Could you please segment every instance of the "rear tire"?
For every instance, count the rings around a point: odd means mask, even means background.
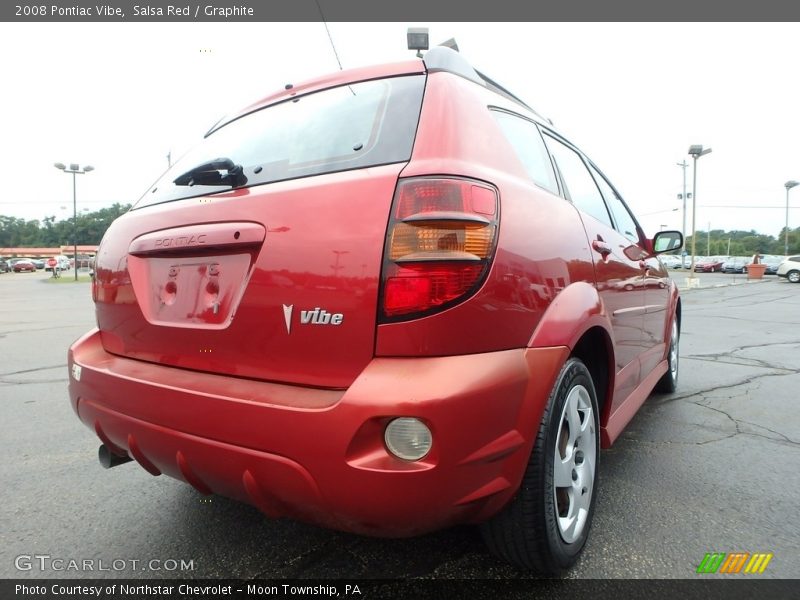
[[[483,537],[490,551],[499,558],[520,568],[533,570],[545,575],[557,575],[574,564],[587,541],[595,505],[599,456],[599,413],[594,385],[590,374],[583,362],[571,357],[563,366],[548,400],[521,485],[515,496],[503,510],[481,526]]]
[[[787,278],[789,282],[795,283],[799,283],[800,281],[800,271],[794,270],[791,271],[787,273]]]
[[[661,393],[674,393],[677,388],[679,369],[679,342],[680,332],[678,326],[677,315],[673,319],[668,358],[668,369],[655,386],[654,391]]]

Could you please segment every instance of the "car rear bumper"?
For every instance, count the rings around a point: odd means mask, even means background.
[[[116,356],[104,351],[97,329],[77,341],[69,351],[70,398],[77,415],[114,453],[127,454],[155,476],[162,473],[186,481],[203,493],[215,493],[251,503],[270,516],[287,516],[361,534],[399,537],[413,535],[458,523],[483,521],[503,507],[515,492],[523,474],[547,397],[568,350],[562,347],[511,350],[475,355],[415,359],[375,358],[347,390],[314,389],[189,371]],[[433,448],[423,460],[409,463],[389,455],[383,444],[383,430],[392,417],[413,416],[426,422],[433,435]]]

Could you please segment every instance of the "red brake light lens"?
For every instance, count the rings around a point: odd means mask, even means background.
[[[486,184],[464,179],[420,178],[400,181],[395,196],[393,217],[388,230],[383,271],[382,318],[389,321],[419,317],[450,306],[467,298],[479,285],[487,273],[496,244],[498,207],[496,189]]]
[[[414,312],[425,311],[440,306],[458,298],[473,287],[480,277],[484,268],[482,264],[419,264],[397,269],[394,275],[386,280],[384,308],[387,316],[399,315]]]

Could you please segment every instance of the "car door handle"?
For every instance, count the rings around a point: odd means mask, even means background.
[[[611,254],[611,249],[609,245],[605,242],[601,240],[594,240],[592,243],[592,248],[599,253],[604,256]]]

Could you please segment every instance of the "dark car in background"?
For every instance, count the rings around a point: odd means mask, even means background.
[[[0,273],[7,273],[9,270],[9,266],[7,261],[3,259],[0,259]]]
[[[784,260],[784,256],[770,255],[765,255],[761,260],[762,263],[766,265],[765,274],[769,274],[774,275],[777,273],[779,267]]]
[[[746,273],[746,266],[752,261],[752,257],[741,257],[737,256],[735,257],[731,257],[722,264],[722,271],[725,273]]]
[[[765,255],[759,255],[758,262],[761,264],[765,265],[765,269],[764,273],[772,275],[776,274],[780,265],[783,261],[785,257],[774,255]],[[754,261],[754,257],[750,257],[746,259],[746,263],[744,267],[744,272],[746,272],[749,267]]]

